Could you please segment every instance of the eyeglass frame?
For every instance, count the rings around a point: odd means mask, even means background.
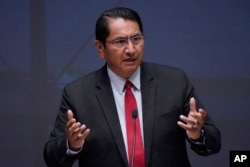
[[[135,46],[139,45],[145,38],[143,35],[136,35],[134,36],[133,36],[129,38],[118,38],[110,41],[106,40],[105,42],[113,44],[116,48],[123,48],[129,43],[129,39],[131,43]],[[139,40],[138,43],[135,43],[135,39],[138,39]],[[118,42],[123,42],[121,43]]]

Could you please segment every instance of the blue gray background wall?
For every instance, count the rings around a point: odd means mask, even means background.
[[[65,84],[102,66],[104,62],[100,59],[93,45],[95,21],[104,10],[116,6],[125,6],[135,9],[141,15],[144,26],[146,39],[144,60],[178,67],[186,71],[208,111],[222,132],[222,149],[220,153],[209,157],[201,157],[190,151],[189,156],[194,167],[204,166],[229,166],[229,150],[250,150],[250,136],[249,132],[250,120],[250,0],[215,0],[205,1],[187,0],[144,1],[136,0],[132,1],[116,0],[103,1],[91,0],[76,0],[72,1],[56,0],[0,0],[0,7],[0,136],[0,165],[8,167],[16,166],[25,167],[40,167],[45,166],[42,156],[43,145],[47,139],[57,113],[62,89]]]

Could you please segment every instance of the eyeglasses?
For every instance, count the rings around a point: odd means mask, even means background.
[[[121,38],[110,41],[104,41],[112,44],[117,48],[123,48],[129,43],[129,39],[130,40],[132,44],[136,46],[137,45],[141,44],[143,42],[144,38],[142,35],[138,35],[130,38]]]

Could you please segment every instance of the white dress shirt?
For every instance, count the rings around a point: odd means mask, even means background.
[[[123,136],[124,142],[126,149],[127,154],[128,154],[127,145],[127,136],[126,129],[125,110],[125,103],[124,105],[125,91],[124,86],[127,80],[128,80],[133,84],[132,91],[135,97],[137,103],[138,117],[140,121],[140,124],[142,139],[144,142],[143,137],[143,128],[142,109],[142,103],[141,92],[140,73],[140,67],[137,68],[137,69],[129,79],[126,79],[122,78],[116,74],[109,68],[107,68],[108,73],[111,83],[113,93],[117,110],[120,123]],[[131,116],[132,118],[132,113]]]

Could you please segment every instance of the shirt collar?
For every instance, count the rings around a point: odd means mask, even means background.
[[[127,79],[125,79],[119,76],[115,73],[107,66],[107,69],[108,73],[111,83],[111,84],[114,89],[121,94],[122,94],[124,90],[124,86]],[[131,76],[128,80],[133,84],[133,86],[136,90],[140,90],[140,65],[136,70]]]

